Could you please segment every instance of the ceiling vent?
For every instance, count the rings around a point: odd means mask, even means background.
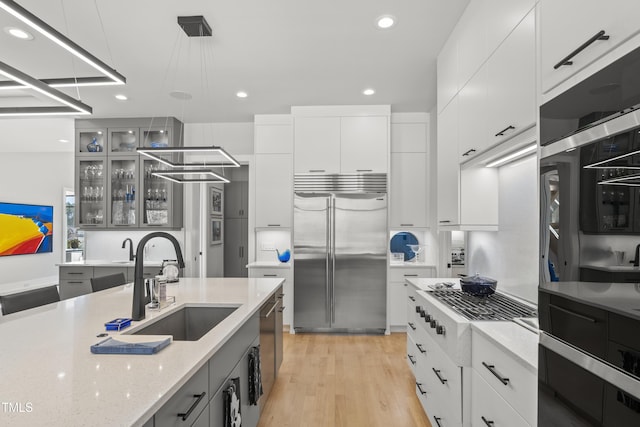
[[[204,17],[205,16],[178,16],[177,21],[180,26],[185,32],[189,37],[207,37],[212,36],[212,30]]]

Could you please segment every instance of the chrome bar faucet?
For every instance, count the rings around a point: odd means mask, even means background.
[[[171,234],[164,232],[154,232],[144,236],[139,242],[136,251],[134,277],[133,301],[132,312],[132,320],[138,321],[145,318],[145,306],[149,299],[149,295],[145,296],[143,271],[144,269],[144,258],[143,253],[145,245],[150,239],[158,237],[165,238],[173,243],[177,259],[180,269],[185,267],[184,259],[178,241]]]
[[[126,243],[129,242],[129,261],[134,261],[133,244],[133,242],[131,238],[127,238],[123,241],[122,246],[123,250],[126,246]]]

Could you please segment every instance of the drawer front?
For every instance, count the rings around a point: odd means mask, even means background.
[[[471,421],[471,425],[475,426],[498,427],[529,427],[529,424],[487,383],[475,369],[472,369],[472,382]],[[535,401],[527,401],[529,405],[535,407]]]
[[[480,334],[473,332],[472,337],[472,365],[475,371],[513,407],[528,422],[534,424],[537,417],[537,406],[531,403],[536,401],[537,395],[537,376],[498,346],[494,344]]]
[[[90,281],[89,279],[85,280],[79,279],[69,279],[67,280],[60,280],[59,289],[60,296],[61,300],[67,299],[82,295],[88,294],[92,292]]]
[[[59,270],[59,276],[60,280],[66,279],[73,280],[87,280],[93,277],[94,267],[81,267],[77,266],[71,267],[61,266]]]
[[[255,338],[259,336],[259,313],[256,313],[221,347],[213,356],[209,361],[209,376],[209,386],[210,396],[213,396],[223,384],[225,380],[246,351],[251,345]]]
[[[405,279],[418,278],[428,278],[433,277],[434,270],[431,268],[417,268],[390,268],[389,271],[388,281],[397,282],[404,282]]]
[[[428,392],[423,395],[419,394],[419,398],[428,417],[432,427],[462,427],[462,423],[457,414],[453,413],[449,405],[443,404],[443,398],[436,393]]]
[[[418,362],[419,362],[418,357],[418,349],[416,348],[414,339],[408,333],[406,342],[407,360],[408,364],[415,378],[416,375],[416,370]]]
[[[454,364],[433,340],[427,334],[425,336],[427,351],[425,359],[426,363],[420,365],[419,370],[426,384],[427,399],[436,400],[438,403],[436,407],[443,416],[446,414],[446,419],[456,423],[462,423],[462,376],[461,367]]]
[[[210,395],[208,391],[208,364],[206,364],[196,372],[179,391],[174,394],[172,398],[154,415],[155,427],[190,425],[196,421],[203,410],[207,405]],[[184,414],[180,416],[177,414]]]
[[[287,273],[291,270],[287,269],[279,268],[259,267],[261,268],[250,268],[249,273],[250,277],[255,278],[287,278]]]

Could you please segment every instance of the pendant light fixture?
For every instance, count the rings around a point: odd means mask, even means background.
[[[178,183],[230,183],[228,179],[210,168],[240,167],[240,163],[221,147],[212,145],[208,146],[166,147],[137,148],[137,152],[170,167],[168,170],[153,172],[154,176]],[[212,37],[212,31],[204,16],[186,16],[177,18],[178,24],[188,37]],[[171,92],[185,94],[178,98],[185,102],[191,99],[191,95],[180,91]],[[206,66],[201,65],[201,69],[206,75]]]
[[[53,28],[36,16],[12,0],[0,0],[0,8],[37,32],[55,43],[99,72],[102,76],[86,77],[72,77],[64,78],[42,79],[42,82],[52,87],[65,87],[111,85],[121,85],[126,83],[126,78],[122,75],[92,54]],[[0,89],[21,89],[28,86],[15,81],[8,82],[0,82]]]

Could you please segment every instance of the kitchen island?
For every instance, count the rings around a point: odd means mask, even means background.
[[[155,355],[98,355],[90,353],[90,346],[104,339],[96,336],[105,332],[104,323],[117,317],[131,317],[133,285],[129,284],[2,317],[0,321],[0,377],[4,383],[0,390],[0,425],[57,426],[91,425],[96,426],[142,425],[151,419],[193,375],[200,371],[235,333],[257,315],[263,303],[273,296],[282,283],[283,279],[211,278],[188,278],[167,286],[167,295],[175,296],[177,303],[160,311],[146,310],[146,320],[132,323],[122,334],[132,332],[185,305],[208,305],[238,307],[231,314],[197,341],[175,341]],[[110,332],[109,336],[118,336],[120,332]]]

